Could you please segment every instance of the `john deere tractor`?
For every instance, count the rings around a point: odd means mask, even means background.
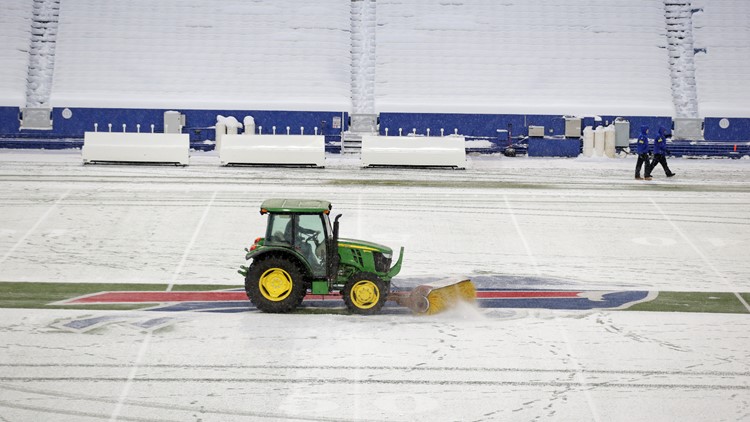
[[[474,300],[474,286],[467,280],[436,285],[422,285],[410,292],[391,292],[391,279],[400,272],[403,256],[403,246],[397,260],[392,266],[393,252],[391,248],[371,242],[339,238],[339,214],[331,224],[329,217],[332,207],[330,202],[321,200],[269,199],[261,204],[260,215],[268,215],[265,237],[258,237],[250,248],[246,248],[246,260],[253,260],[249,267],[242,267],[239,272],[244,276],[247,296],[260,311],[275,313],[291,312],[300,305],[307,294],[322,295],[339,291],[346,306],[352,313],[366,315],[378,313],[389,299],[420,313],[433,313],[441,310],[458,298]]]

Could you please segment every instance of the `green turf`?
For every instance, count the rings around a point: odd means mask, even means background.
[[[40,308],[101,309],[137,309],[152,305],[138,304],[86,305],[48,305],[52,303],[80,296],[106,291],[166,291],[168,284],[124,284],[102,283],[40,283],[18,282],[0,282],[0,308]],[[203,285],[174,285],[172,291],[200,291],[217,290],[240,287],[239,286]]]
[[[680,292],[659,292],[657,298],[651,301],[637,304],[628,308],[629,310],[640,311],[683,312],[729,313],[747,313],[749,312],[733,293]],[[743,294],[744,297],[750,294]]]

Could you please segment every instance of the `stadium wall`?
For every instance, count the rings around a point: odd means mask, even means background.
[[[176,110],[185,115],[186,124],[182,131],[190,135],[191,149],[212,150],[215,137],[214,127],[217,115],[233,116],[241,122],[245,116],[253,116],[256,126],[256,133],[261,126],[264,133],[272,133],[272,127],[276,126],[277,134],[286,133],[286,127],[290,126],[290,133],[299,134],[302,126],[305,134],[313,134],[316,127],[326,138],[327,143],[336,143],[340,138],[342,129],[345,131],[349,113],[341,111],[279,111],[257,110],[202,110],[156,109],[96,108],[53,108],[51,116],[53,123],[53,130],[19,130],[20,109],[16,107],[0,107],[0,147],[11,148],[40,148],[49,149],[78,148],[82,145],[84,132],[96,130],[94,124],[98,124],[98,131],[108,131],[111,123],[113,132],[122,132],[124,123],[126,132],[136,132],[139,123],[141,132],[150,132],[153,123],[155,132],[164,132],[164,111]],[[70,110],[69,118],[64,117],[64,110]]]
[[[81,148],[85,131],[93,131],[96,122],[99,131],[107,131],[110,123],[114,132],[121,132],[124,124],[127,132],[135,132],[138,123],[142,132],[149,132],[153,123],[155,132],[163,132],[163,114],[170,109],[91,108],[67,108],[71,113],[63,113],[64,108],[53,108],[51,116],[54,122],[52,130],[20,130],[20,109],[16,107],[0,107],[0,148],[39,148],[48,149]],[[414,131],[419,135],[426,135],[428,128],[431,136],[438,136],[442,128],[448,135],[456,130],[470,140],[485,139],[497,146],[506,146],[509,129],[513,138],[517,140],[528,135],[528,126],[544,126],[546,138],[563,137],[565,130],[565,118],[561,115],[446,113],[379,113],[380,135],[398,136],[400,127],[404,135]],[[233,116],[240,121],[247,115],[254,117],[257,132],[261,126],[264,133],[271,133],[274,125],[278,134],[285,133],[287,125],[295,135],[303,127],[306,134],[313,134],[315,126],[326,138],[327,150],[337,151],[342,132],[348,129],[349,112],[340,110],[322,111],[220,110],[175,109],[186,116],[186,124],[182,132],[190,134],[191,148],[199,150],[212,150],[215,137],[214,126],[217,115]],[[739,143],[742,150],[750,148],[750,118],[725,118],[711,117],[704,120],[704,141],[699,143],[689,140],[683,142],[679,155],[725,155],[736,150],[735,143]],[[583,117],[583,127],[612,123],[616,117],[622,117],[630,122],[630,139],[637,138],[641,125],[647,125],[653,134],[659,126],[672,128],[672,118],[667,116],[617,116],[602,115]],[[492,152],[498,148],[487,148],[485,152]]]

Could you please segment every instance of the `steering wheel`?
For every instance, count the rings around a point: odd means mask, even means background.
[[[302,228],[303,227],[299,227],[298,232],[302,241],[306,243],[312,240],[316,246],[317,245],[319,244],[317,237],[318,236],[318,232],[314,230]]]

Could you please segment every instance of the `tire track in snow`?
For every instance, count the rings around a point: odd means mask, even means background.
[[[637,370],[589,370],[581,368],[549,369],[524,368],[391,366],[261,365],[219,365],[145,364],[137,366],[140,370],[149,372],[150,376],[140,376],[136,373],[125,376],[101,376],[110,369],[120,372],[123,365],[115,364],[0,364],[0,367],[45,369],[43,376],[0,376],[0,382],[46,383],[55,382],[84,383],[90,382],[171,383],[193,383],[260,384],[264,383],[321,385],[325,384],[457,386],[520,387],[579,388],[583,391],[614,388],[669,390],[750,390],[750,372],[732,371]],[[171,375],[176,369],[186,373],[186,377],[160,376],[154,374],[162,370]],[[302,376],[286,377],[272,376],[281,371],[294,371]],[[252,373],[247,375],[225,376],[228,370],[235,374]],[[340,374],[355,371],[357,376],[343,376]],[[202,376],[190,376],[189,372],[203,372]],[[74,376],[68,375],[73,369],[79,374]],[[669,382],[661,382],[667,377]]]
[[[243,410],[231,410],[224,408],[208,408],[204,406],[190,406],[174,404],[166,404],[141,400],[128,399],[125,403],[127,406],[160,411],[185,412],[194,417],[196,413],[234,417],[252,418],[252,420],[263,419],[297,421],[317,421],[324,422],[341,420],[341,418],[335,418],[293,415],[286,413],[278,413]],[[108,403],[115,404],[116,400],[90,394],[72,393],[28,387],[23,387],[7,384],[0,384],[0,390],[7,392],[16,392],[69,400],[74,403],[91,402],[95,404]],[[39,413],[106,419],[108,415],[102,412],[88,411],[41,406],[37,404],[22,404],[23,399],[17,399],[13,401],[7,400],[0,400],[0,407],[32,411],[37,418]],[[131,421],[181,421],[188,420],[183,417],[169,418],[160,413],[157,417],[142,418],[138,417],[121,416],[118,420]]]
[[[607,388],[645,390],[643,389],[672,390],[750,390],[750,385],[710,384],[686,383],[647,383],[623,382],[538,381],[442,380],[396,379],[373,379],[325,378],[314,377],[306,378],[242,378],[238,377],[230,378],[198,377],[199,378],[142,377],[131,379],[124,377],[0,377],[1,382],[80,382],[84,383],[107,382],[121,383],[126,382],[151,384],[156,383],[190,383],[194,384],[205,383],[258,384],[301,384],[318,385],[329,384],[374,385],[416,385],[439,386],[489,386],[570,388],[578,387],[584,390]]]

